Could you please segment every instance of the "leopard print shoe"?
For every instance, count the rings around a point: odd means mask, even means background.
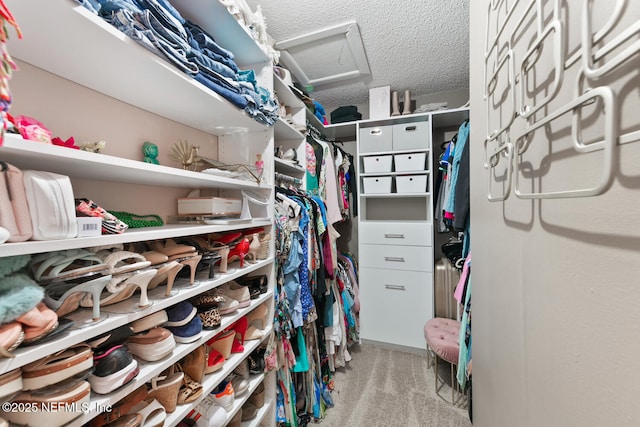
[[[212,308],[207,310],[198,312],[198,315],[202,321],[203,329],[208,330],[215,329],[219,327],[221,323],[221,316],[217,308]]]

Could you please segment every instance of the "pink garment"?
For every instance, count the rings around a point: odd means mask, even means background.
[[[332,151],[327,143],[323,141],[319,142],[324,148],[324,154],[326,157],[325,165],[326,171],[326,197],[325,201],[327,209],[327,221],[330,225],[343,220],[339,205],[339,195],[337,179],[337,173],[335,167],[335,163]]]
[[[470,251],[465,260],[463,270],[458,283],[455,290],[454,294],[454,298],[458,301],[459,305],[463,303],[462,298],[464,291],[465,285],[467,281],[467,278],[471,261],[471,253]]]

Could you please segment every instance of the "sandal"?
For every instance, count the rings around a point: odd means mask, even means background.
[[[203,388],[201,384],[195,381],[188,375],[183,372],[182,366],[178,363],[171,366],[170,371],[176,370],[177,372],[181,372],[184,374],[183,377],[182,383],[178,393],[177,402],[179,404],[183,404],[190,403],[198,399],[203,393]]]
[[[176,277],[179,272],[183,267],[183,264],[176,261],[172,261],[161,265],[162,266],[157,266],[157,272],[155,276],[150,281],[148,286],[148,290],[151,290],[162,284],[166,283],[167,286],[165,296],[171,296],[172,289]]]
[[[142,418],[140,425],[142,427],[154,427],[163,426],[167,417],[165,409],[159,401],[154,399],[149,402],[145,400],[140,402],[132,407],[129,413],[132,414],[139,414]]]
[[[107,306],[121,302],[131,297],[139,287],[140,291],[139,307],[146,307],[151,305],[147,292],[148,284],[156,274],[157,270],[153,269],[147,269],[139,271],[112,276],[110,282],[106,287],[107,292],[102,293],[98,302],[99,306]],[[83,307],[93,307],[94,303],[93,294],[88,294],[81,300],[80,305]]]
[[[84,249],[68,250],[38,254],[33,257],[30,262],[30,267],[36,281],[41,282],[46,282],[74,278],[81,276],[87,273],[92,273],[104,271],[108,268],[101,258],[97,257],[96,254]]]
[[[207,347],[208,352],[206,356],[207,360],[207,365],[205,369],[205,374],[210,374],[219,370],[223,367],[225,360],[224,356],[218,351],[208,346]]]
[[[157,399],[164,408],[167,413],[171,413],[175,411],[177,404],[177,397],[183,381],[184,373],[182,372],[177,372],[166,375],[162,375],[154,378],[150,381],[150,388],[147,399]]]
[[[115,275],[126,273],[151,266],[151,262],[147,260],[144,256],[138,253],[127,251],[116,251],[112,252],[107,250],[105,251],[101,251],[96,254],[108,267],[108,274]]]
[[[86,294],[90,294],[94,299],[99,301],[100,295],[104,289],[110,282],[112,276],[102,276],[98,278],[77,284],[64,282],[50,284],[46,287],[44,301],[48,307],[54,310],[59,317],[69,314],[79,308],[81,300]],[[93,308],[93,320],[100,319],[100,305],[96,304]]]
[[[45,337],[53,331],[58,325],[58,317],[55,312],[48,308],[44,303],[40,302],[33,309],[19,317],[17,321],[23,324],[24,338],[23,344],[27,344],[35,342]]]
[[[24,340],[24,332],[21,324],[17,322],[12,322],[12,323],[0,325],[0,356],[7,358],[14,358],[15,356],[11,352],[17,348]]]

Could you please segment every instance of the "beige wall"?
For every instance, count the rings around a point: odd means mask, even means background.
[[[200,154],[218,158],[218,142],[216,137],[137,108],[49,73],[22,61],[16,61],[21,70],[15,72],[10,83],[13,100],[10,113],[14,115],[26,115],[37,119],[52,131],[53,136],[58,136],[65,140],[72,135],[76,142],[106,140],[105,154],[137,160],[143,159],[141,148],[145,140],[158,144],[160,154],[158,158],[162,165],[177,167],[168,157],[171,147],[182,138],[201,147]],[[90,198],[108,210],[121,211],[143,214],[173,215],[177,213],[177,198],[186,196],[190,189],[144,186],[133,186],[129,184],[108,183],[73,179],[74,196]]]
[[[595,197],[547,200],[523,200],[512,195],[504,202],[487,202],[489,175],[485,169],[483,143],[487,133],[483,76],[486,20],[489,0],[470,2],[471,132],[472,221],[473,353],[473,389],[474,427],[495,427],[640,426],[640,412],[637,405],[640,388],[640,310],[637,305],[640,300],[640,229],[638,223],[640,204],[640,141],[613,147],[613,181],[605,193]],[[521,172],[521,190],[557,190],[595,185],[602,173],[603,151],[579,155],[569,143],[571,116],[562,116],[545,131],[536,132],[521,161],[529,168]],[[615,104],[620,110],[620,119],[614,121],[626,132],[639,130],[640,85],[638,54],[633,61],[607,77],[590,82],[591,86],[610,85],[616,96]],[[601,28],[612,12],[612,2],[598,1],[590,2],[562,2],[562,15],[570,17],[563,23],[567,33],[566,48],[572,54],[580,44],[580,18],[583,3],[594,3],[594,28]],[[546,43],[534,72],[536,81],[526,95],[536,97],[533,106],[549,93],[553,76],[551,43]],[[536,121],[573,99],[579,62],[568,67],[559,93],[546,110],[535,116]],[[593,141],[602,137],[601,105],[584,107],[584,141]],[[500,104],[491,99],[492,129],[513,112],[508,91],[501,87],[496,93],[507,93]],[[640,11],[640,2],[629,2],[614,34],[635,22]],[[514,46],[532,46],[531,28],[513,35]],[[512,142],[524,128],[524,120],[519,118],[512,128]],[[552,1],[544,1],[545,22],[549,22]],[[501,183],[494,179],[493,189],[502,190]],[[516,50],[516,58],[522,58],[522,50]]]

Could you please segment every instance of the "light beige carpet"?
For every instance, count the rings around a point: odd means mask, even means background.
[[[471,427],[467,410],[454,407],[440,398],[435,392],[433,367],[427,368],[426,349],[424,355],[404,352],[371,344],[366,343],[352,347],[351,351],[353,358],[346,368],[339,368],[334,374],[335,388],[332,395],[336,406],[327,410],[326,416],[321,422],[324,427],[366,426],[439,427]],[[440,392],[450,397],[451,389],[446,385]],[[447,378],[449,369],[441,366],[441,370]]]

